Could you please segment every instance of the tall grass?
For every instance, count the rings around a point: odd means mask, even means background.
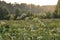
[[[12,20],[8,21],[6,20],[0,21],[0,40],[60,40],[60,19],[36,19],[32,20],[22,20],[14,21]]]

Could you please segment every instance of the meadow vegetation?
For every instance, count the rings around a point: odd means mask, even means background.
[[[9,20],[11,21],[3,20],[5,21],[0,21],[0,40],[60,40],[60,19],[36,19],[36,18],[32,20],[21,20],[17,21]]]

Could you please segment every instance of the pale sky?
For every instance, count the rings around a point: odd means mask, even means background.
[[[40,6],[45,5],[56,5],[58,0],[4,0],[9,3],[9,2],[14,3],[14,2],[21,3],[33,4],[38,5],[42,5]]]

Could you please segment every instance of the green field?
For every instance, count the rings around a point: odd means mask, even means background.
[[[36,19],[36,18],[32,20],[17,20],[19,21],[15,20],[17,21],[9,20],[10,21],[5,20],[1,21],[0,19],[0,40],[60,40],[60,19]]]

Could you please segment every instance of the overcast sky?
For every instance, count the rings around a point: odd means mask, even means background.
[[[4,0],[9,3],[9,2],[14,3],[15,2],[19,3],[23,3],[32,4],[30,3],[37,5],[56,5],[58,0]]]

